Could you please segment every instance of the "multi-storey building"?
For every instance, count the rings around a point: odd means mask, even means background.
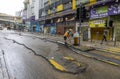
[[[120,41],[120,36],[119,38],[120,34],[119,32],[120,28],[120,22],[119,24],[120,18],[119,20],[120,14],[119,16],[120,12],[120,1],[118,0],[103,0],[105,1],[99,0],[100,1],[93,5],[92,6],[90,10],[90,18],[89,22],[90,34],[91,34],[90,39],[93,40],[101,40],[103,36],[103,32],[106,31],[107,31],[107,40],[115,41],[116,40]]]
[[[40,14],[41,16],[45,16],[46,15],[44,11],[43,10],[44,6],[44,2],[48,0],[25,0],[24,3],[25,8],[24,9],[24,14],[25,12],[24,16],[25,14],[27,18],[25,21],[26,24],[30,27],[30,31],[34,31],[32,30],[39,32],[40,30],[40,24],[39,20],[40,16],[39,18]],[[40,13],[39,11],[42,9],[42,10]]]
[[[24,3],[24,7],[23,14],[25,18],[24,17],[24,22],[26,25],[26,26],[30,28],[30,19],[31,15],[30,2],[29,0],[25,0]]]
[[[48,6],[46,5],[48,1],[49,0],[39,0],[39,20],[38,18],[40,32],[43,32],[43,28],[45,23],[45,17],[47,14],[44,8],[44,7]]]
[[[119,0],[38,0],[34,0],[38,3],[39,3],[39,8],[34,11],[36,11],[35,16],[37,15],[37,17],[36,19],[39,24],[40,29],[44,30],[44,33],[48,33],[55,34],[53,33],[60,34],[64,34],[64,33],[66,30],[71,28],[72,29],[75,31],[79,31],[83,37],[84,40],[101,40],[102,38],[102,34],[104,30],[107,30],[108,32],[108,36],[107,36],[109,40],[114,38],[115,40],[115,35],[114,30],[116,28],[110,27],[106,27],[106,19],[108,25],[109,21],[115,18],[117,19],[117,21],[116,22],[118,21],[119,18],[115,17],[116,16],[114,15],[119,16],[120,10],[119,11],[120,7],[119,9],[120,4]],[[89,16],[86,18],[85,18],[84,22],[81,23],[81,27],[79,27],[79,20],[76,20],[77,8],[81,7],[80,6],[80,4],[84,4],[84,5],[87,10],[87,12]],[[115,24],[118,24],[117,27],[118,25],[119,27],[119,23],[116,23],[114,22],[113,24],[115,27],[114,23]],[[38,9],[39,9],[39,20],[38,17]],[[111,8],[112,7],[113,7],[115,8]],[[38,4],[36,5],[38,6]],[[112,11],[110,10],[112,9]],[[29,7],[28,8],[29,10]]]
[[[71,29],[75,30],[76,29],[75,25],[76,27],[76,18],[75,20],[76,16],[76,10],[78,6],[79,8],[81,2],[82,3],[87,3],[91,5],[95,3],[97,1],[95,0],[89,0],[91,1],[87,0],[49,0],[43,4],[45,5],[44,10],[46,14],[46,16],[40,16],[40,20],[39,18],[40,23],[44,23],[44,32],[47,33],[51,33],[64,34],[64,33],[66,30],[71,28]],[[87,21],[82,25],[87,26],[88,26],[88,22]]]

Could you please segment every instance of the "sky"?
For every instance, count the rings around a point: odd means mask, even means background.
[[[24,7],[23,1],[25,0],[0,0],[0,13],[4,13],[15,16],[15,12],[18,11],[22,10]]]

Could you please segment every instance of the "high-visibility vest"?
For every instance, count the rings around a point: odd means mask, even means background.
[[[69,31],[65,32],[64,36],[68,37],[69,36],[69,32],[67,32]]]

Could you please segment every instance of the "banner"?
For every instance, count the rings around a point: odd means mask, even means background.
[[[112,4],[100,7],[91,9],[90,14],[90,19],[99,18],[100,18],[112,15],[120,14],[120,3],[115,3],[113,4]]]
[[[95,8],[91,10],[90,15],[91,15],[90,18],[101,18],[107,16],[108,16],[108,6],[102,6],[104,7]]]
[[[106,18],[102,19],[91,20],[89,23],[89,26],[92,28],[101,27],[105,27]]]
[[[120,14],[120,2],[119,4],[115,3],[117,4],[113,4],[109,6],[109,9],[108,14],[111,15]]]

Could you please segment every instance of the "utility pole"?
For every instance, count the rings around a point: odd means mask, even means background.
[[[81,13],[81,10],[82,4],[80,4],[79,13],[80,13],[79,16],[79,22],[80,20],[79,25],[79,47],[81,43],[80,42],[81,36],[80,38],[81,34],[81,15],[80,17]]]
[[[86,17],[86,10],[84,5],[82,4],[80,4],[79,13],[79,47],[80,45],[80,41],[81,29],[81,24],[84,20]]]
[[[117,27],[116,22],[117,16],[115,16],[115,21],[114,32],[114,46],[116,46],[117,40],[117,35],[116,37],[117,33],[116,34]]]

